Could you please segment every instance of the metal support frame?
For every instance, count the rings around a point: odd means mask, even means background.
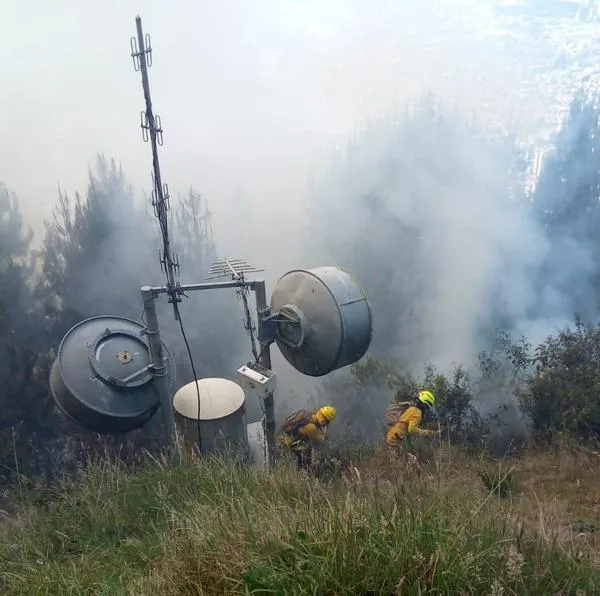
[[[271,339],[265,339],[262,327],[263,316],[267,309],[266,291],[265,282],[261,280],[255,283],[254,288],[259,329],[259,342],[260,348],[258,361],[260,365],[270,370],[272,369],[270,349]],[[265,433],[267,445],[267,452],[269,467],[275,463],[275,426],[274,403],[274,396],[273,392],[269,392],[264,398],[265,416]]]
[[[175,453],[175,466],[179,463],[181,455],[174,415],[172,400],[170,395],[166,377],[166,370],[163,362],[162,345],[155,300],[160,294],[169,294],[169,289],[165,286],[143,286],[140,291],[144,309],[150,352],[153,364],[151,371],[156,380],[165,424],[169,437],[169,442]],[[248,288],[255,293],[257,316],[258,321],[260,350],[258,360],[260,365],[270,370],[272,366],[270,348],[273,339],[270,333],[266,333],[262,330],[263,318],[269,311],[266,298],[266,285],[264,280],[256,280],[248,281],[242,279],[222,282],[211,282],[177,285],[177,292],[183,295],[187,292],[207,290],[234,288]],[[269,467],[275,463],[275,434],[274,393],[272,392],[264,398],[265,424],[265,432]]]
[[[164,362],[163,352],[155,301],[158,295],[151,286],[143,286],[140,291],[143,304],[146,324],[144,333],[148,338],[149,349],[152,364],[150,370],[154,378],[156,390],[159,396],[165,426],[169,440],[169,447],[172,451],[173,461],[174,466],[178,466],[181,460],[181,450],[177,434],[177,430]]]
[[[214,289],[235,288],[249,288],[255,292],[258,320],[260,352],[257,359],[262,366],[271,370],[270,344],[274,341],[276,323],[273,317],[262,319],[270,315],[266,299],[265,281],[246,281],[243,274],[258,271],[241,260],[223,261],[213,264],[209,279],[227,274],[233,277],[232,281],[214,282],[181,285],[177,279],[179,275],[179,259],[172,253],[168,229],[167,212],[170,206],[170,199],[167,185],[163,183],[160,170],[157,147],[163,144],[163,130],[159,115],[153,113],[149,86],[148,67],[152,65],[152,49],[150,36],[143,33],[140,15],[136,19],[136,37],[130,38],[131,54],[135,70],[141,72],[146,109],[140,114],[143,139],[151,142],[153,165],[152,177],[153,183],[152,202],[155,214],[159,222],[163,245],[160,255],[161,266],[166,274],[167,285],[158,287],[144,286],[140,290],[145,313],[151,358],[153,363],[151,371],[156,380],[156,386],[160,396],[166,428],[178,464],[181,455],[171,398],[166,378],[155,299],[161,294],[167,294],[169,303],[173,304],[175,319],[179,321],[178,304],[186,292]],[[265,425],[269,464],[273,465],[275,456],[275,435],[274,398],[272,392],[264,399]]]

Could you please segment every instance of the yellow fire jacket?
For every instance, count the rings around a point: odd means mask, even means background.
[[[409,406],[403,413],[395,424],[388,430],[387,434],[386,441],[389,446],[397,446],[407,434],[414,434],[420,436],[432,437],[437,435],[436,431],[424,429],[420,427],[422,420],[422,412],[417,406]]]
[[[287,434],[283,435],[282,440],[283,444],[294,449],[300,449],[320,443],[325,440],[325,434],[318,424],[315,416],[313,415],[310,422],[299,428],[297,432],[298,436],[297,439]]]

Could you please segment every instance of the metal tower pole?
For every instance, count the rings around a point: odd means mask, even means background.
[[[153,169],[152,175],[154,188],[152,194],[152,202],[160,227],[163,245],[161,260],[167,279],[167,283],[169,302],[173,303],[175,319],[179,320],[177,303],[181,301],[176,280],[176,276],[179,266],[178,259],[172,254],[168,228],[169,193],[167,185],[162,183],[158,154],[158,146],[163,144],[163,131],[159,115],[153,114],[149,85],[148,68],[152,63],[152,51],[149,34],[144,35],[142,28],[141,18],[138,14],[136,18],[137,40],[137,48],[135,42],[135,37],[131,39],[132,55],[135,69],[141,71],[143,90],[146,108],[142,113],[141,125],[144,141],[150,140],[152,153]]]
[[[181,459],[181,454],[177,431],[168,383],[166,367],[165,366],[155,301],[157,294],[151,286],[144,286],[140,289],[143,304],[146,324],[145,334],[147,335],[152,363],[152,372],[156,389],[159,396],[166,430],[173,457],[173,466],[179,466]]]
[[[269,467],[273,466],[275,462],[275,426],[274,403],[274,395],[272,391],[264,398],[265,416],[265,433],[267,445],[268,461]],[[259,327],[259,338],[263,337],[260,331],[262,317],[262,313],[267,309],[266,288],[264,280],[259,280],[254,282],[254,286],[257,314],[257,320]],[[270,351],[270,343],[259,341],[260,345],[259,358],[259,364],[269,370],[272,370],[271,356]]]

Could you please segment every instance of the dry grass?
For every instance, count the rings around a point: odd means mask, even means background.
[[[600,593],[600,575],[594,529],[600,493],[599,457],[579,450],[528,456],[500,463],[466,457],[457,450],[443,448],[430,464],[409,471],[382,451],[364,457],[343,474],[325,481],[300,477],[283,462],[274,474],[257,473],[218,461],[188,461],[176,471],[152,460],[137,474],[127,474],[109,462],[83,471],[77,482],[62,485],[35,505],[21,503],[19,512],[4,522],[0,531],[0,594],[15,594],[401,594],[590,594]],[[495,469],[512,481],[510,492],[490,491],[481,480],[481,471]]]

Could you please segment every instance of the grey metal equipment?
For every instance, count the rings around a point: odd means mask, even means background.
[[[135,69],[141,71],[146,110],[142,114],[142,129],[145,140],[151,140],[153,160],[153,204],[161,229],[163,244],[161,262],[167,278],[166,286],[154,288],[146,287],[141,290],[147,322],[156,322],[149,334],[151,353],[159,357],[161,345],[154,300],[160,294],[167,294],[169,302],[173,304],[175,318],[179,321],[193,371],[199,410],[201,399],[193,361],[178,308],[178,304],[186,292],[224,288],[235,288],[243,302],[245,311],[245,327],[249,334],[256,363],[268,371],[272,368],[270,346],[275,340],[288,361],[301,372],[314,376],[320,376],[359,359],[367,350],[371,340],[371,313],[363,291],[348,274],[333,267],[291,272],[279,281],[279,289],[269,309],[264,280],[248,281],[246,275],[261,271],[240,260],[227,260],[213,264],[207,280],[199,284],[181,285],[175,278],[179,273],[179,260],[171,255],[166,212],[169,208],[168,186],[162,184],[158,160],[157,144],[162,145],[163,132],[160,118],[153,116],[147,69],[152,63],[152,51],[150,37],[142,31],[141,18],[136,16],[137,39],[131,38],[131,52]],[[268,391],[260,397],[264,411],[265,431],[269,466],[275,461],[275,424],[273,391]],[[165,413],[172,443],[178,444],[171,402],[163,382],[156,385],[162,392],[161,402],[170,413]],[[248,290],[255,293],[257,328],[255,331],[247,300]],[[211,282],[217,277],[231,277],[229,282]],[[259,348],[255,346],[255,334],[258,338]],[[333,337],[326,337],[331,330]],[[160,366],[155,371],[160,374]]]
[[[287,273],[279,279],[272,294],[270,308],[274,318],[266,317],[263,327],[269,334],[268,339],[274,339],[286,360],[297,370],[306,375],[318,377],[357,361],[365,354],[370,344],[372,335],[372,313],[364,291],[352,276],[338,267],[327,266],[308,270],[295,270]],[[268,326],[271,319],[275,324]]]
[[[159,118],[152,113],[147,71],[151,61],[150,37],[142,32],[140,16],[136,18],[137,38],[130,40],[135,69],[141,71],[146,109],[142,114],[142,128],[145,140],[151,140],[153,160],[153,204],[160,226],[163,245],[159,260],[166,275],[166,286],[145,286],[140,289],[146,326],[119,317],[105,316],[85,320],[71,329],[62,341],[50,377],[52,394],[61,410],[80,425],[100,433],[125,432],[141,427],[161,408],[175,466],[180,462],[181,456],[172,400],[174,389],[174,368],[171,356],[161,339],[155,300],[165,294],[171,303],[188,351],[194,380],[185,392],[189,402],[191,389],[196,393],[198,446],[201,452],[202,402],[201,388],[206,384],[198,381],[191,352],[178,306],[187,293],[203,290],[235,289],[242,300],[245,314],[244,327],[250,336],[254,360],[237,370],[238,379],[246,391],[255,393],[263,406],[263,421],[253,424],[248,442],[254,455],[269,468],[275,461],[275,426],[274,405],[275,375],[272,371],[270,347],[275,342],[286,359],[300,373],[318,377],[360,360],[369,348],[372,332],[371,310],[363,289],[351,275],[336,266],[288,271],[277,283],[268,305],[265,280],[247,280],[246,275],[262,271],[241,260],[226,260],[213,264],[206,281],[193,284],[179,284],[179,260],[171,253],[166,214],[169,208],[168,188],[161,180],[156,145],[162,145],[162,129]],[[247,294],[254,292],[256,326],[251,314]],[[249,434],[244,422],[237,422],[241,434]],[[225,281],[214,281],[220,277],[230,277]],[[261,450],[266,442],[266,453]]]
[[[69,330],[62,340],[50,374],[50,390],[59,408],[69,418],[90,431],[107,434],[127,432],[144,426],[159,408],[161,391],[157,391],[152,364],[154,360],[143,338],[144,328],[139,323],[125,318],[112,316],[98,316],[81,321]],[[174,363],[167,347],[161,344],[163,363],[161,373],[167,395],[173,390],[175,375]]]
[[[322,376],[359,360],[369,348],[372,336],[372,316],[370,307],[363,289],[351,275],[339,268],[330,266],[306,270],[296,270],[286,273],[277,283],[271,299],[271,306],[267,307],[265,280],[245,280],[242,274],[233,273],[234,280],[219,282],[208,282],[178,286],[181,292],[231,288],[247,288],[255,292],[259,346],[258,364],[269,372],[272,368],[270,346],[275,341],[286,359],[297,371],[310,376]],[[266,438],[269,464],[273,464],[275,455],[275,436],[274,391],[267,391],[261,398],[264,406]],[[148,288],[142,290],[144,296],[157,295],[168,292],[166,287]],[[159,341],[158,328],[149,337]],[[153,303],[146,298],[145,307]],[[147,311],[146,316],[148,322],[152,314]]]
[[[144,310],[146,325],[145,333],[148,338],[150,356],[153,364],[152,371],[160,401],[165,427],[167,432],[174,465],[179,465],[181,458],[181,453],[171,399],[172,389],[169,385],[165,367],[163,363],[163,343],[161,339],[155,303],[156,293],[148,286],[143,286],[140,291]]]

